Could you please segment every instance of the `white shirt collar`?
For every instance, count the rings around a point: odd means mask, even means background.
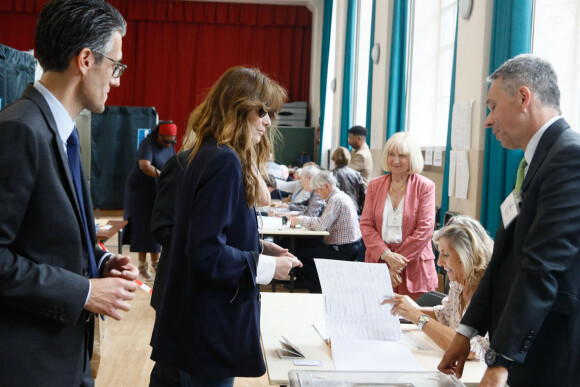
[[[525,150],[524,155],[525,160],[526,158],[527,165],[525,171],[526,174],[530,165],[538,145],[541,138],[546,129],[550,126],[556,121],[562,117],[558,115],[552,118],[543,125],[539,129],[530,140]]]
[[[34,84],[34,88],[40,92],[45,99],[50,109],[57,126],[57,130],[66,150],[66,143],[74,128],[76,122],[70,116],[62,104],[38,79]]]

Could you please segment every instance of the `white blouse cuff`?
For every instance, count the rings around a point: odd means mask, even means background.
[[[274,276],[276,266],[276,262],[274,257],[272,256],[260,254],[257,269],[256,283],[262,285],[266,285],[270,283]]]

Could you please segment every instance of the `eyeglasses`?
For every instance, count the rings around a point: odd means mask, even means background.
[[[264,118],[267,115],[269,115],[270,119],[273,120],[276,118],[276,113],[273,111],[266,111],[263,107],[258,110],[258,113],[260,117],[260,118]]]
[[[113,76],[114,78],[118,78],[124,73],[128,66],[124,64],[111,58],[104,54],[94,51],[98,54],[101,55],[114,63],[115,65],[113,72]]]

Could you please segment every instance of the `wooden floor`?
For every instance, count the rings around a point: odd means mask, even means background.
[[[155,316],[153,309],[149,305],[150,295],[139,288],[131,305],[131,311],[124,314],[121,322],[110,318],[103,322],[102,358],[96,381],[96,387],[143,387],[149,385],[149,376],[154,363],[150,359],[151,348],[149,344]],[[236,378],[235,387],[263,387],[270,386],[266,375],[259,378]],[[123,219],[119,213],[108,213],[102,212],[96,221],[101,224],[106,224],[109,219]],[[115,236],[104,245],[112,252],[117,252],[117,237]],[[124,246],[123,253],[131,255],[133,264],[137,265],[138,259],[136,253],[129,253],[129,246]],[[270,287],[262,287],[264,291],[269,291]],[[278,285],[277,290],[285,291]]]

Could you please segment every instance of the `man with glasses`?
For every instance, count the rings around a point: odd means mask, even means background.
[[[120,84],[119,77],[127,67],[120,63],[122,56],[121,42],[126,30],[126,22],[117,10],[103,0],[52,0],[46,4],[40,13],[35,33],[36,55],[44,71],[40,80],[29,86],[20,99],[0,112],[0,331],[0,384],[8,386],[94,386],[89,360],[92,349],[94,315],[99,314],[121,319],[120,310],[128,311],[136,289],[137,268],[131,265],[129,257],[109,254],[95,248],[95,233],[92,202],[79,156],[78,138],[74,118],[85,108],[96,113],[103,112],[109,91]]]

